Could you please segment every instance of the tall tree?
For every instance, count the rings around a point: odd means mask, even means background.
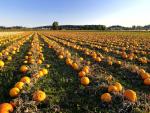
[[[52,29],[54,30],[58,30],[59,26],[59,23],[56,21],[54,21],[52,25]]]

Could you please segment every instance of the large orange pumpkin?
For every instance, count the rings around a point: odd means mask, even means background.
[[[1,104],[0,105],[0,113],[8,113],[13,112],[13,106],[9,103],[3,103]]]
[[[90,81],[88,77],[82,77],[81,80],[81,84],[83,85],[87,85],[91,82]]]
[[[136,102],[137,100],[137,96],[135,91],[131,90],[130,91],[129,89],[124,92],[124,97],[130,101],[132,102]]]

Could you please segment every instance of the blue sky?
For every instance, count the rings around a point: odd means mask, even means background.
[[[0,3],[0,26],[11,26],[20,25],[30,27],[34,26],[49,25],[54,21],[58,21],[61,25],[68,24],[78,25],[91,24],[103,24],[107,26],[116,25],[130,26],[135,25],[143,25],[150,24],[150,0],[1,0]]]

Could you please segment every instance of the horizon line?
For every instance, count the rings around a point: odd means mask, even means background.
[[[103,25],[107,27],[116,26],[129,27],[135,26],[139,26],[143,27],[149,25],[150,25],[150,24],[140,25],[137,24],[137,25],[126,26],[118,24],[111,25],[99,24],[59,24],[59,26],[71,25],[74,26],[79,26],[92,25]],[[52,24],[50,25],[46,25],[32,26],[33,27],[29,26],[17,25],[8,26],[0,25],[0,27],[7,27],[5,28],[10,27],[21,27],[32,28],[46,26],[52,26]]]

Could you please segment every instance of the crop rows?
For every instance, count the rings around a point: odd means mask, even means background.
[[[26,32],[7,35],[3,38],[5,35],[0,38],[1,42],[0,63],[0,88],[3,90],[0,90],[0,113],[8,113],[12,112],[17,113],[31,113],[35,112],[42,113],[49,112],[78,113],[107,113],[146,113],[150,112],[150,59],[150,38],[148,32],[139,33],[141,32],[101,32],[103,33],[95,32],[81,32],[67,31],[69,32],[57,31],[45,32],[39,31],[41,32]]]

